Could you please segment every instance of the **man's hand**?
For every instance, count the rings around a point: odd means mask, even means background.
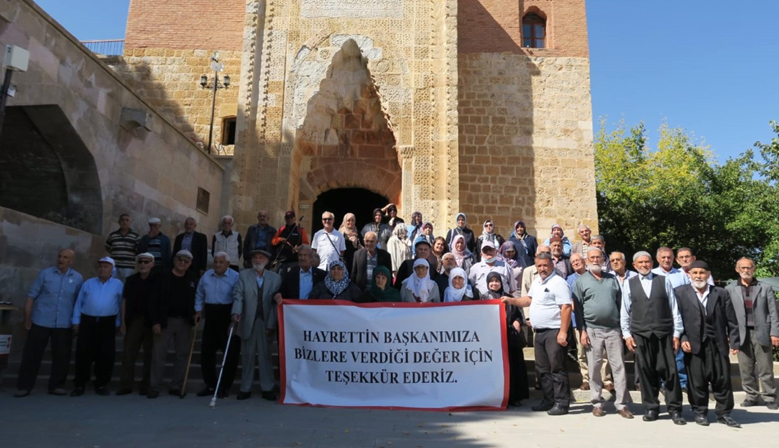
[[[201,319],[202,315],[202,311],[199,311],[194,314],[194,319],[195,325],[198,325]]]
[[[282,237],[279,237],[278,241],[280,242],[277,244],[283,244],[287,242],[287,239]]]
[[[161,335],[161,324],[156,324],[152,326],[153,334],[158,336]]]
[[[27,331],[31,330],[32,324],[32,322],[30,318],[25,318],[24,322],[24,326]],[[779,340],[779,338],[775,338],[777,339],[778,342]],[[773,337],[772,340],[774,339]]]
[[[631,352],[635,353],[636,349],[636,344],[634,339],[632,336],[625,339],[625,343],[627,347]]]
[[[586,332],[586,330],[581,330],[580,335],[580,342],[585,348],[589,348],[591,346],[591,342]]]
[[[771,336],[771,344],[775,347],[779,347],[779,337]]]
[[[519,332],[521,327],[520,322],[516,320],[512,323],[513,328],[517,331]]]
[[[691,353],[692,349],[691,350],[691,345],[688,340],[683,342],[681,342],[681,347],[684,353]]]
[[[76,336],[77,338],[79,331],[79,326],[78,324],[74,324],[72,327],[74,336]]]
[[[278,305],[281,305],[283,299],[281,294],[280,293],[276,293],[273,298],[275,303]]]
[[[233,321],[237,323],[240,322],[241,318],[241,314],[233,314]]]
[[[556,339],[558,344],[564,347],[568,346],[567,337],[567,332],[559,331]]]
[[[733,355],[737,355],[739,353],[739,349],[731,349],[730,352]]]
[[[673,347],[674,353],[678,352],[678,351],[680,347],[680,339],[676,337],[674,337],[673,340]]]

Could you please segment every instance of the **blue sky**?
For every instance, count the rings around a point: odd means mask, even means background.
[[[757,0],[741,0],[737,3],[720,0],[587,0],[587,9],[590,41],[593,112],[597,129],[599,117],[607,117],[611,128],[622,118],[629,126],[644,120],[650,132],[650,144],[654,143],[656,131],[664,120],[672,127],[680,127],[708,144],[720,159],[738,155],[758,140],[767,142],[773,137],[767,122],[779,119],[779,92],[775,80],[779,71],[779,28],[775,23],[779,13],[779,1]],[[81,40],[123,38],[129,0],[38,0],[38,4]]]

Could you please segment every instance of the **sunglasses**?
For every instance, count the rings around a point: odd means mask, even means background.
[[[154,260],[143,259],[138,261],[138,264],[143,264],[143,265],[147,264],[151,264],[153,261]]]
[[[322,221],[327,222],[335,220],[332,218],[323,218]]]
[[[176,261],[182,263],[190,262],[192,261],[188,258],[187,258],[180,257],[176,259]]]

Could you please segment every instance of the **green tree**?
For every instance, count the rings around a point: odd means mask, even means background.
[[[779,175],[779,138],[764,147],[759,145],[765,163],[756,161],[753,152],[748,151],[719,165],[707,147],[697,143],[681,129],[661,126],[656,149],[649,148],[643,122],[628,129],[623,122],[613,131],[607,133],[603,120],[595,142],[595,162],[600,231],[607,238],[609,250],[623,250],[629,258],[637,250],[655,251],[660,246],[691,247],[698,257],[708,262],[716,279],[726,280],[735,277],[734,267],[737,259],[744,256],[756,259],[762,275],[779,273],[778,257],[766,255],[779,251],[779,228],[776,224],[777,196],[775,185]],[[774,170],[768,173],[772,163]]]

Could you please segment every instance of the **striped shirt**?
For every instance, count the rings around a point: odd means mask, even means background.
[[[134,268],[135,264],[136,249],[136,245],[140,237],[136,232],[130,229],[126,235],[122,235],[119,229],[109,234],[104,246],[116,263],[116,268]]]

